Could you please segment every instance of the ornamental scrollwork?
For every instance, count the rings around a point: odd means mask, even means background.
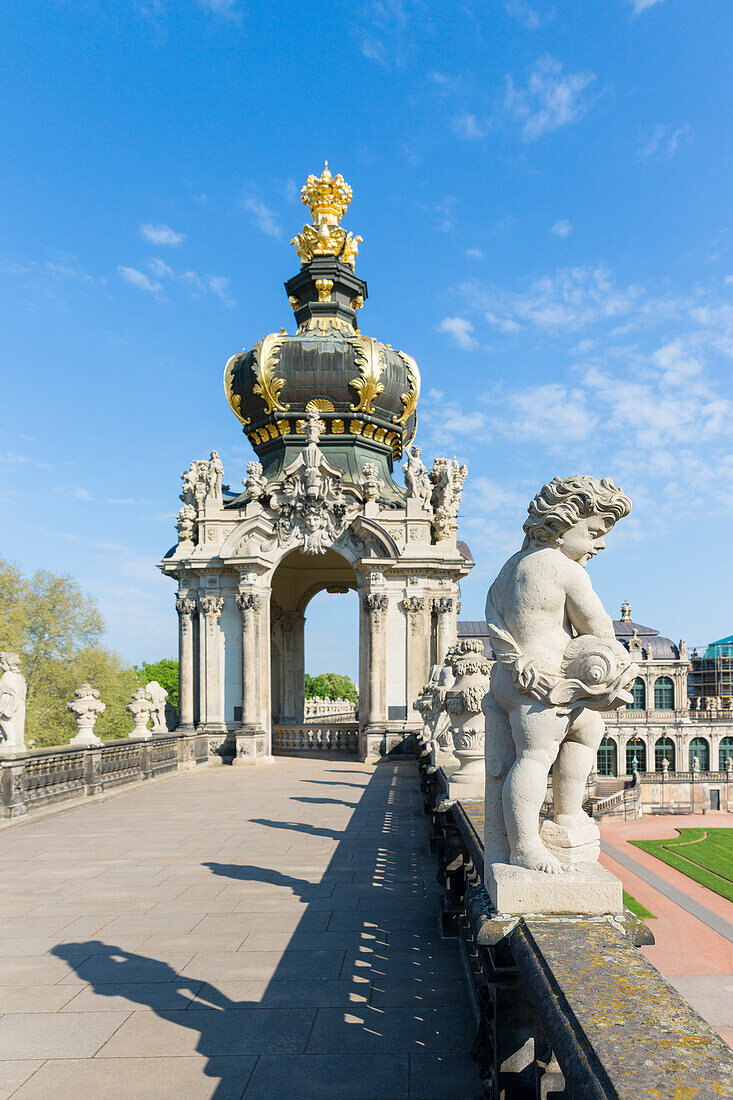
[[[364,412],[368,414],[372,414],[372,401],[385,390],[385,386],[380,380],[384,370],[383,347],[373,338],[361,334],[351,337],[348,341],[355,350],[355,359],[360,371],[360,377],[350,380],[349,385],[353,387],[359,396],[359,402],[350,406],[352,412]]]
[[[416,408],[419,399],[421,387],[421,378],[418,366],[414,358],[399,350],[398,355],[406,365],[409,383],[409,391],[400,395],[403,406],[402,414],[392,416],[393,422],[399,426],[404,427]]]
[[[280,401],[280,394],[285,382],[284,378],[275,377],[274,371],[279,359],[279,352],[282,346],[287,341],[287,336],[279,333],[274,333],[267,336],[256,343],[253,349],[253,361],[252,368],[257,380],[253,387],[253,393],[262,397],[265,404],[265,412],[267,416],[275,412],[287,412],[290,408],[290,404],[285,404]]]
[[[224,376],[224,387],[227,400],[233,412],[244,426],[251,424],[251,418],[246,418],[241,415],[241,403],[242,399],[241,395],[235,392],[233,388],[233,381],[234,371],[241,353],[237,353],[228,360],[225,367]]]

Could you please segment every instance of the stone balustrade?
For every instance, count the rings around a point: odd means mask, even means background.
[[[17,818],[35,810],[69,800],[99,795],[124,785],[158,777],[171,772],[189,769],[209,762],[208,736],[199,734],[169,733],[145,739],[104,742],[96,745],[55,747],[19,754],[0,761],[0,819]]]
[[[358,723],[339,722],[330,725],[306,724],[302,726],[277,726],[273,728],[273,755],[312,755],[330,753],[357,758],[358,754]]]
[[[305,698],[304,705],[304,722],[334,721],[339,720],[356,721],[356,705],[348,699],[329,699],[317,697]]]
[[[443,933],[461,939],[479,1026],[473,1048],[488,1098],[512,1100],[558,1097],[568,1100],[634,1100],[646,1096],[683,1097],[689,1100],[728,1095],[733,1092],[733,1052],[644,957],[637,947],[654,942],[647,927],[627,910],[616,916],[501,916],[494,911],[483,883],[483,803],[446,799],[447,784],[440,769],[421,763],[421,783],[432,825],[431,849],[438,858],[439,879],[445,890],[442,909]]]

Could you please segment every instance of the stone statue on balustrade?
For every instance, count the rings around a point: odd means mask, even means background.
[[[485,722],[482,708],[483,700],[490,687],[491,662],[485,656],[483,644],[479,639],[462,639],[449,650],[454,679],[453,685],[446,690],[444,706],[449,722],[448,732],[452,741],[453,751],[460,767],[450,775],[448,781],[448,796],[469,799],[484,797]]]
[[[150,682],[146,685],[145,690],[153,705],[150,714],[152,721],[152,733],[164,733],[168,732],[167,714],[167,706],[166,701],[168,697],[168,692],[155,680]]]
[[[594,590],[585,567],[605,546],[605,538],[615,524],[630,512],[631,503],[611,479],[578,475],[554,480],[543,487],[529,505],[523,548],[505,563],[487,596],[486,617],[496,661],[484,705],[486,720],[486,846],[487,881],[493,873],[494,891],[500,874],[522,868],[544,881],[598,861],[599,831],[582,807],[586,786],[605,728],[601,712],[632,702],[630,688],[639,671],[626,650],[615,639],[613,623]],[[592,869],[595,908],[585,909],[581,898],[575,911],[614,911],[602,905],[621,903],[620,884],[599,867]],[[538,825],[551,767],[555,819]],[[544,898],[554,889],[555,905],[569,905],[568,898],[581,897],[580,875],[564,876],[576,882],[559,902],[560,888],[545,887]],[[526,900],[529,880],[514,875],[514,886]]]
[[[267,480],[263,475],[263,465],[258,461],[250,461],[246,468],[246,475],[243,479],[244,491],[244,496],[246,500],[259,500],[263,495],[267,485]]]
[[[148,729],[148,721],[153,711],[154,705],[145,688],[138,688],[125,709],[133,715],[134,726],[128,737],[149,740],[154,732]]]
[[[467,466],[459,464],[455,457],[451,463],[447,458],[436,458],[430,471],[429,478],[432,485],[431,502],[434,514],[433,525],[433,532],[436,542],[441,542],[449,539],[456,525],[463,487],[468,473]]]
[[[427,469],[421,459],[421,449],[413,445],[410,449],[407,460],[403,467],[403,471],[408,498],[417,499],[423,508],[429,511],[431,510],[431,500],[433,489]]]
[[[429,677],[413,707],[423,717],[423,728],[418,735],[418,740],[423,746],[422,755],[429,756],[432,765],[439,766],[455,762],[450,731],[450,718],[445,708],[447,691],[454,683],[453,659],[458,649],[458,643],[454,643],[447,651],[443,663],[432,665]]]
[[[20,660],[17,654],[2,651],[0,658],[0,756],[11,755],[25,752],[24,732],[26,703],[26,681],[20,670]]]
[[[71,740],[69,744],[79,746],[87,746],[101,744],[101,739],[94,732],[94,727],[97,717],[106,710],[106,705],[100,700],[100,692],[87,683],[83,683],[74,693],[75,698],[67,705],[67,710],[73,713],[78,727],[78,732]]]

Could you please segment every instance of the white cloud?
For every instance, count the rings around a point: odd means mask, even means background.
[[[551,233],[562,238],[569,236],[573,229],[572,224],[567,220],[563,219],[555,222],[551,229]]]
[[[522,125],[522,135],[525,141],[533,141],[543,134],[575,121],[585,113],[587,106],[583,93],[595,78],[595,73],[585,72],[563,74],[561,63],[546,54],[536,62],[525,89],[518,89],[508,76],[505,107]]]
[[[468,248],[465,255],[473,259],[480,260],[485,258],[485,254],[483,250],[479,248]]]
[[[462,138],[468,140],[472,140],[481,138],[485,136],[486,130],[483,125],[479,122],[475,114],[467,112],[463,112],[452,119],[452,125],[455,132]]]
[[[122,279],[139,289],[157,295],[161,290],[161,284],[153,280],[143,272],[133,267],[123,266],[118,266],[118,273]]]
[[[691,134],[691,126],[686,123],[674,129],[667,125],[660,124],[656,126],[650,138],[639,150],[639,157],[648,158],[656,155],[673,157],[690,138]]]
[[[632,0],[633,6],[633,14],[635,17],[658,3],[663,2],[663,0]]]
[[[452,232],[455,228],[456,222],[456,212],[457,200],[455,195],[447,195],[443,200],[435,205],[433,209],[439,218],[438,227],[441,232],[448,233]]]
[[[581,388],[571,388],[563,384],[550,383],[528,388],[519,393],[510,396],[506,402],[511,416],[503,419],[495,418],[494,427],[504,435],[512,438],[543,443],[554,449],[563,449],[570,443],[586,440],[597,425],[596,417],[589,407],[586,395]]]
[[[386,53],[384,45],[380,40],[371,38],[362,41],[361,50],[362,56],[369,60],[372,60],[380,64],[386,64]]]
[[[526,0],[505,0],[504,7],[507,14],[518,22],[527,29],[537,29],[541,27],[542,21],[538,12],[530,8]]]
[[[150,224],[142,224],[140,227],[140,234],[144,239],[157,246],[168,246],[177,247],[181,245],[185,239],[184,235],[175,231],[167,225],[161,224],[156,225]]]
[[[552,330],[572,329],[603,320],[618,319],[628,316],[637,308],[644,295],[642,288],[634,286],[618,288],[609,270],[601,265],[594,267],[567,267],[558,269],[554,274],[537,279],[523,292],[508,292],[498,288],[485,287],[476,281],[462,285],[460,289],[477,307],[482,309],[489,323],[505,332],[514,332],[525,323]]]
[[[472,335],[474,328],[473,324],[467,319],[460,317],[447,317],[442,320],[438,326],[438,331],[450,335],[458,346],[464,350],[474,350],[478,345],[478,341],[476,341]]]
[[[245,210],[252,214],[255,224],[260,231],[269,236],[276,238],[282,237],[282,230],[277,213],[253,195],[243,197],[242,204]]]

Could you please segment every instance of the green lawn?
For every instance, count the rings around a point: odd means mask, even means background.
[[[733,828],[718,828],[712,829],[691,828],[677,830],[679,837],[661,840],[634,840],[630,842],[728,900],[733,902]]]
[[[642,919],[656,919],[656,915],[652,913],[647,909],[631,895],[624,890],[623,893],[623,905],[638,917]]]

